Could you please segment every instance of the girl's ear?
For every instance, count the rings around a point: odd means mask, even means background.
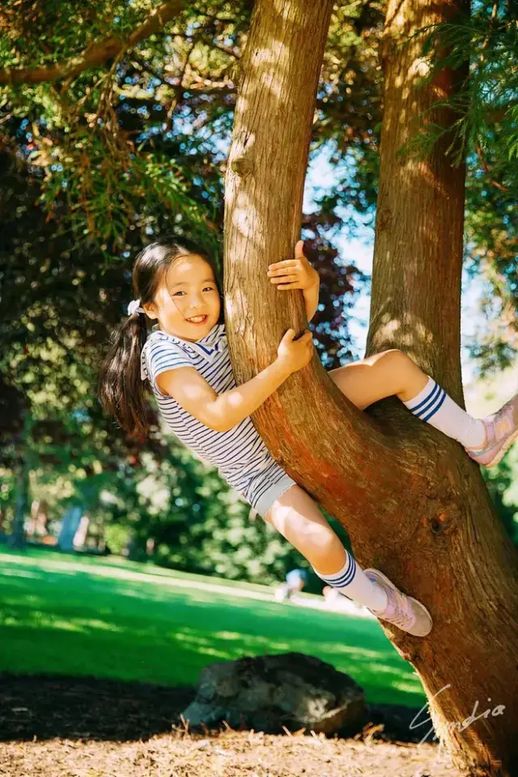
[[[154,304],[152,303],[151,303],[147,305],[142,305],[143,308],[148,318],[153,319],[153,320],[158,318],[158,314],[156,313]]]

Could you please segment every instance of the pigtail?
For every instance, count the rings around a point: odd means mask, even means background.
[[[136,312],[131,315],[114,331],[110,339],[111,344],[100,370],[98,389],[99,400],[106,413],[114,417],[121,428],[132,438],[146,438],[149,431],[149,410],[147,401],[145,384],[141,377],[141,352],[147,338],[146,315]]]
[[[154,417],[147,400],[148,386],[141,378],[141,352],[147,338],[147,319],[145,314],[137,309],[152,303],[161,278],[171,264],[179,257],[191,253],[199,254],[213,269],[216,280],[218,275],[216,266],[203,250],[183,238],[179,241],[171,236],[154,242],[142,249],[136,257],[132,272],[132,284],[133,294],[139,300],[133,300],[129,309],[133,311],[123,323],[115,329],[110,339],[111,344],[100,370],[98,386],[98,398],[104,410],[113,417],[130,438],[142,440],[147,437]],[[224,323],[223,305],[221,305],[220,323]],[[216,281],[219,290],[221,285]]]

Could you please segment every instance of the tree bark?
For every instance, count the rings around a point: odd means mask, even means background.
[[[416,638],[388,625],[383,629],[400,654],[414,666],[427,693],[433,725],[458,766],[489,775],[511,775],[518,756],[516,678],[518,592],[517,554],[494,513],[478,469],[458,444],[413,417],[394,397],[361,413],[332,383],[316,355],[310,365],[293,375],[253,415],[253,421],[274,457],[321,505],[347,528],[359,564],[381,568],[397,585],[423,602],[433,615],[434,627],[428,638]],[[279,293],[266,278],[268,263],[291,257],[300,229],[304,180],[318,78],[331,9],[331,0],[257,0],[244,56],[226,178],[225,239],[225,311],[229,345],[237,383],[244,382],[273,361],[282,334],[291,326],[299,332],[307,325],[301,291]],[[427,163],[397,159],[396,151],[439,89],[455,89],[457,75],[442,71],[432,86],[417,90],[414,76],[422,69],[419,41],[395,50],[392,43],[426,23],[449,18],[459,7],[452,2],[429,3],[413,0],[389,7],[384,38],[385,110],[369,351],[400,346],[437,379],[456,400],[462,401],[460,374],[460,288],[464,171],[451,169],[440,143]],[[424,738],[430,728],[425,711],[417,722]],[[441,113],[442,122],[453,118]]]
[[[451,110],[432,108],[434,102],[454,95],[467,75],[467,66],[456,72],[444,67],[427,87],[419,86],[419,78],[427,73],[429,63],[421,56],[422,38],[417,38],[408,46],[410,35],[426,25],[450,21],[457,15],[469,13],[469,3],[462,0],[441,0],[432,4],[419,0],[389,1],[381,50],[384,75],[384,107],[381,142],[380,182],[377,211],[370,322],[367,353],[400,346],[464,408],[460,358],[460,309],[463,244],[465,165],[452,166],[447,148],[453,139],[451,131],[442,136],[426,159],[398,153],[419,128],[432,123],[448,130],[458,117]],[[516,553],[492,509],[479,469],[465,458],[456,445],[433,435],[448,458],[440,464],[446,478],[436,477],[435,492],[443,525],[424,549],[429,560],[421,574],[436,579],[431,608],[436,625],[417,668],[430,700],[431,715],[437,732],[459,765],[482,769],[489,774],[513,774],[518,767],[516,687],[518,682],[518,602]],[[401,417],[401,406],[393,401],[384,403],[383,413]],[[437,470],[435,456],[428,465]],[[424,590],[416,578],[416,591]],[[454,447],[455,460],[449,458]]]

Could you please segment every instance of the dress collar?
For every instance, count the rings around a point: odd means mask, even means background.
[[[206,360],[210,362],[213,360],[216,354],[221,352],[222,346],[221,341],[225,336],[225,324],[215,324],[210,331],[204,337],[197,341],[188,341],[163,331],[156,326],[152,329],[152,333],[157,332],[174,341],[187,353],[200,355]]]

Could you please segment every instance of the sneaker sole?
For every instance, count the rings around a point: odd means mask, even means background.
[[[430,622],[430,626],[427,632],[420,634],[412,634],[412,636],[426,636],[431,632],[433,625],[432,618],[429,611],[422,603],[411,596],[404,594],[407,598],[415,603],[421,610],[425,612],[428,617]],[[382,578],[385,583],[394,590],[401,591],[397,587],[388,577],[378,570],[373,568],[363,569],[364,573],[373,572],[376,577]],[[377,616],[379,620],[385,620]],[[390,621],[385,621],[386,623],[390,623]],[[398,627],[391,623],[392,626]],[[412,632],[405,632],[410,634]]]

